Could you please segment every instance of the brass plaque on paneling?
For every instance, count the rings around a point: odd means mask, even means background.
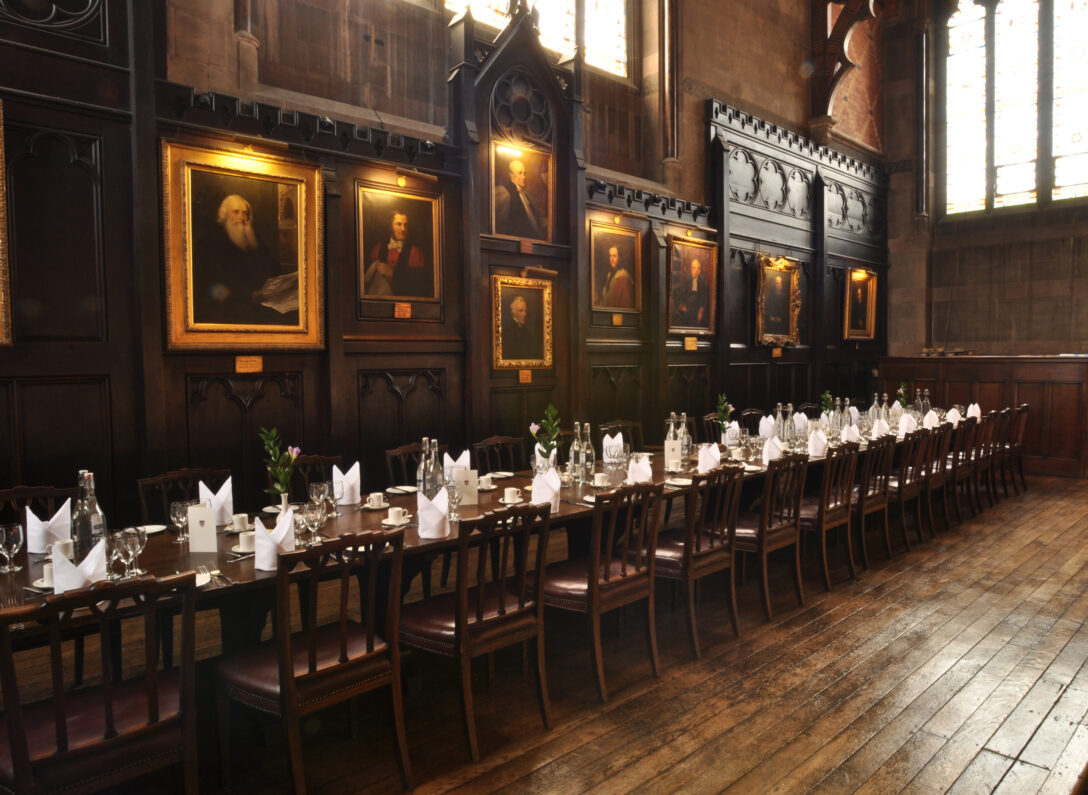
[[[613,313],[611,322],[613,326],[623,326],[623,315],[619,313]]]
[[[525,239],[519,239],[519,249],[520,253],[525,254],[531,254],[533,249],[533,244],[531,240]]]
[[[263,371],[263,357],[259,355],[251,355],[247,356],[235,356],[235,369],[236,373],[258,373]]]
[[[532,370],[528,369],[520,369],[519,372],[519,383],[526,384],[532,383]]]
[[[772,358],[779,358],[783,355],[783,350],[780,346],[772,349]]]
[[[693,336],[689,336],[684,338],[684,351],[696,351],[698,348],[698,341],[697,337]]]
[[[412,304],[409,302],[398,302],[394,304],[394,317],[397,319],[410,319],[412,316]]]

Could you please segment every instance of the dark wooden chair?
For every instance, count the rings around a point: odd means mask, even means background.
[[[865,453],[861,457],[861,464],[859,481],[853,502],[853,525],[859,528],[859,545],[861,550],[863,567],[869,569],[869,559],[867,545],[867,526],[869,517],[879,513],[882,517],[883,537],[888,560],[892,558],[889,524],[888,492],[890,479],[896,448],[896,438],[889,434],[869,442]]]
[[[293,499],[305,502],[309,500],[309,487],[311,483],[329,482],[333,480],[332,469],[334,465],[338,467],[342,466],[342,456],[336,455],[302,454],[296,457],[291,479],[290,490]]]
[[[762,409],[755,408],[747,408],[740,412],[738,419],[739,427],[744,430],[747,430],[750,435],[754,436],[758,436],[759,430],[759,424],[761,420],[765,415]]]
[[[910,543],[907,536],[906,519],[906,503],[914,502],[915,527],[919,544],[923,541],[923,525],[922,502],[930,441],[929,429],[919,428],[905,435],[899,451],[899,466],[890,479],[888,494],[889,505],[897,505],[899,509],[900,527],[905,550],[910,550]]]
[[[973,417],[965,417],[957,425],[953,433],[952,450],[950,460],[950,472],[954,498],[953,505],[958,523],[963,521],[960,506],[960,491],[966,492],[967,504],[972,516],[976,516],[976,512],[970,491],[970,485],[974,474],[973,461],[974,442],[977,430],[977,420]]]
[[[525,441],[523,437],[493,436],[473,444],[473,457],[479,474],[485,474],[496,471],[505,471],[516,472],[528,469],[525,450]]]
[[[924,485],[924,493],[930,528],[936,529],[933,510],[933,497],[940,494],[944,516],[945,529],[950,529],[951,523],[948,505],[951,495],[951,466],[950,455],[953,438],[953,426],[946,422],[931,431]]]
[[[460,523],[455,591],[404,605],[401,612],[400,639],[406,645],[459,660],[466,739],[473,761],[480,760],[471,683],[471,663],[473,658],[534,639],[536,643],[538,696],[544,727],[550,729],[551,722],[545,663],[543,603],[538,594],[544,575],[550,523],[550,504],[515,506]],[[531,537],[536,536],[536,555],[529,554]]]
[[[3,695],[6,742],[0,742],[0,788],[10,792],[85,792],[106,789],[166,766],[181,765],[186,793],[198,793],[195,697],[195,574],[190,572],[159,579],[148,577],[120,583],[100,582],[85,590],[72,591],[0,612],[0,681]],[[90,628],[101,638],[102,685],[66,692],[60,638]],[[30,670],[20,663],[17,637],[27,631],[48,639],[48,662],[37,664],[49,666],[50,699],[23,704],[19,683]],[[144,637],[142,670],[138,678],[115,682],[109,636],[119,631],[121,621],[140,622]],[[182,618],[182,661],[177,669],[160,670],[157,660],[159,615],[163,610],[180,611]]]
[[[991,477],[995,495],[997,491],[997,480],[1000,476],[1002,491],[1005,498],[1009,497],[1008,483],[1005,476],[1009,454],[1009,442],[1013,427],[1014,414],[1011,408],[1007,407],[998,412],[998,423],[995,429],[992,450],[992,473]]]
[[[199,482],[203,481],[208,488],[217,491],[231,474],[230,469],[192,468],[184,468],[154,476],[143,478],[137,480],[142,520],[143,524],[159,523],[170,525],[169,507],[171,502],[194,500],[199,499]]]
[[[859,448],[858,443],[847,443],[828,449],[823,465],[823,472],[819,494],[803,498],[800,509],[800,530],[815,534],[818,541],[821,565],[826,590],[831,591],[831,583],[827,547],[828,532],[840,527],[844,528],[848,567],[851,580],[856,577],[853,552],[851,525],[851,507]]]
[[[974,456],[974,469],[973,488],[976,493],[979,506],[981,509],[981,494],[985,493],[989,507],[995,507],[997,500],[994,478],[994,462],[995,456],[994,449],[1001,421],[1001,416],[997,411],[992,411],[983,419],[976,437],[976,452]]]
[[[727,466],[701,475],[695,474],[684,496],[685,522],[682,528],[662,530],[659,534],[655,557],[655,576],[680,582],[686,598],[689,637],[695,657],[701,657],[695,609],[696,585],[702,578],[724,571],[728,572],[729,593],[728,606],[734,634],[739,636],[735,586],[734,537],[744,468]]]
[[[618,432],[622,432],[626,444],[629,444],[632,452],[642,451],[646,449],[642,429],[641,423],[636,421],[616,419],[598,425],[595,441],[598,457],[601,453],[604,435],[614,435]]]
[[[410,485],[416,485],[416,469],[422,454],[421,443],[416,442],[385,451],[387,478],[387,486]],[[448,451],[448,445],[441,444],[437,447],[439,456]]]
[[[604,672],[600,625],[603,614],[625,605],[644,600],[647,606],[647,639],[653,672],[656,677],[659,669],[654,612],[654,562],[662,500],[663,486],[645,483],[627,486],[598,494],[595,501],[588,555],[553,564],[546,569],[543,597],[545,605],[586,614],[591,635],[591,651],[600,699],[607,702],[608,692]]]
[[[794,584],[799,605],[804,605],[803,585],[801,575],[799,527],[800,507],[808,463],[807,455],[785,455],[769,463],[764,480],[763,496],[757,512],[742,512],[738,515],[735,539],[735,545],[738,552],[752,553],[759,556],[761,564],[761,581],[765,611],[768,621],[773,619],[767,564],[769,554],[773,551],[791,546],[795,547]]]
[[[797,411],[804,414],[809,420],[820,420],[821,408],[819,404],[808,402],[797,405]]]
[[[276,577],[276,606],[273,639],[255,647],[219,658],[214,665],[221,774],[229,775],[231,700],[279,718],[286,728],[290,771],[295,793],[306,792],[301,722],[305,716],[378,688],[390,686],[397,752],[404,786],[411,789],[412,779],[405,732],[399,642],[400,581],[403,550],[403,530],[343,535],[317,546],[279,555]],[[303,631],[294,632],[291,620],[291,585],[305,587],[315,595],[321,581],[334,580],[338,591],[336,621],[319,626],[316,597],[304,601]],[[368,595],[361,622],[350,615],[349,587],[354,577],[362,577],[360,591]],[[377,634],[378,605],[386,605],[384,636]]]
[[[41,519],[50,519],[65,501],[70,498],[74,503],[79,497],[78,487],[64,488],[49,486],[16,486],[11,488],[0,490],[0,521],[25,523],[25,509],[29,506]]]
[[[1024,449],[1024,442],[1029,414],[1029,404],[1024,403],[1013,410],[1013,417],[1006,447],[1006,459],[1010,477],[1013,483],[1014,491],[1018,494],[1015,475],[1019,475],[1020,483],[1023,490],[1027,492],[1027,488],[1023,465]]]
[[[703,435],[701,441],[707,443],[720,443],[723,431],[718,416],[717,412],[710,412],[702,417],[702,423]]]

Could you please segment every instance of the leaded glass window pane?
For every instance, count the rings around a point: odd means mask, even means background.
[[[1036,200],[1036,168],[1038,132],[1038,0],[1002,0],[996,8],[995,49],[995,108],[994,161],[996,169],[996,183],[995,207],[1032,203]]]
[[[985,90],[986,79],[985,10],[968,0],[962,0],[959,9],[949,21],[949,52],[946,64],[946,209],[949,214],[985,209],[986,197],[986,113]]]
[[[585,30],[586,63],[621,77],[627,77],[627,31],[626,0],[585,0]]]
[[[1088,0],[1054,0],[1054,77],[1053,146],[1055,181],[1052,197],[1056,199],[1088,195],[1088,36]]]

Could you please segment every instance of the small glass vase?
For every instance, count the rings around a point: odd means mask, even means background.
[[[289,506],[289,497],[288,493],[284,492],[280,494],[280,502],[279,515],[281,516],[287,513]]]

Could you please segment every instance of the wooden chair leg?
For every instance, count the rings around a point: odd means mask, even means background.
[[[448,587],[448,581],[451,568],[452,553],[447,551],[443,554],[441,575],[440,580],[441,587]]]
[[[932,499],[932,490],[927,486],[924,490],[925,502],[931,537],[936,539],[936,527],[933,510]]]
[[[729,582],[729,604],[728,604],[730,619],[735,636],[739,637],[739,628],[736,592],[735,563],[735,556],[728,572]]]
[[[460,658],[461,692],[466,739],[471,757],[474,762],[478,762],[480,757],[477,739],[475,723],[472,690],[472,684],[471,657],[463,653]]]
[[[951,530],[951,522],[949,510],[949,490],[947,482],[941,489],[941,497],[942,509],[944,517],[946,531]]]
[[[590,626],[591,640],[591,654],[597,681],[598,692],[602,702],[607,702],[607,688],[603,665],[603,657],[601,641],[600,614],[590,614],[588,618]]]
[[[919,544],[924,543],[923,522],[923,515],[922,494],[920,491],[914,499],[914,515],[916,527],[916,532]]]
[[[287,715],[283,717],[287,738],[289,767],[295,794],[300,795],[305,795],[306,791],[305,771],[303,763],[301,721],[298,715]]]
[[[773,614],[771,604],[769,588],[768,567],[767,552],[763,549],[760,553],[761,557],[761,583],[765,613],[768,621],[773,620]]]
[[[650,593],[647,599],[647,639],[651,662],[652,670],[655,677],[659,676],[660,665],[657,645],[655,609],[653,588],[651,582],[651,588]]]
[[[799,605],[803,607],[805,604],[803,590],[803,586],[801,566],[801,562],[800,547],[799,543],[795,543],[795,553],[794,580],[795,590]]]
[[[228,786],[230,774],[230,700],[228,696],[217,689],[216,696],[217,726],[219,753],[219,782],[221,787]]]
[[[396,741],[396,749],[404,787],[409,790],[415,787],[409,758],[404,715],[403,694],[399,665],[395,665],[393,671],[391,687],[391,693]]]
[[[890,539],[889,515],[891,507],[886,505],[881,512],[883,516],[884,534],[884,538],[888,560],[890,561],[893,556]]]
[[[1017,456],[1017,466],[1019,474],[1022,490],[1026,492],[1028,489],[1024,473],[1023,462],[1023,458],[1022,454]]]
[[[848,514],[847,523],[844,529],[846,545],[848,568],[851,580],[855,580],[857,575],[853,553],[853,548],[851,520]]]
[[[74,687],[78,687],[82,685],[84,672],[84,649],[85,645],[83,635],[75,636],[74,643],[74,670],[73,683]]]
[[[544,726],[546,730],[551,729],[550,702],[547,682],[545,658],[544,633],[542,627],[536,638],[537,663],[538,697]]]
[[[686,607],[689,638],[695,658],[700,658],[701,656],[696,620],[695,607],[695,581],[689,574],[685,579],[684,583],[687,597]]]
[[[865,515],[860,515],[858,525],[858,536],[863,568],[868,571],[870,567],[867,546],[866,532],[867,518]]]
[[[819,534],[819,551],[823,577],[826,591],[831,592],[831,582],[829,570],[827,546],[827,536],[825,528],[818,528],[816,532]]]
[[[959,502],[958,490],[956,481],[953,477],[950,481],[946,495],[946,499],[949,495],[952,500],[952,504],[956,517],[956,524],[963,524],[963,519]]]

